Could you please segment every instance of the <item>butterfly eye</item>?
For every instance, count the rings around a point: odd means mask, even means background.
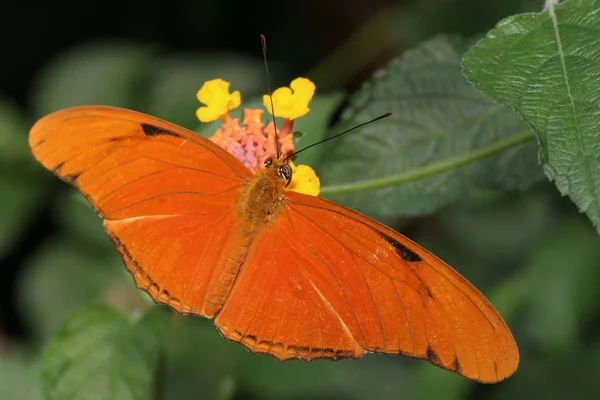
[[[288,181],[291,179],[292,175],[292,169],[287,163],[279,168],[279,174],[284,180]]]
[[[270,167],[273,163],[273,158],[271,157],[267,157],[269,158],[265,159],[264,163],[264,167],[266,168]]]

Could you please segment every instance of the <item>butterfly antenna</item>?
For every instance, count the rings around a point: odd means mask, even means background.
[[[264,62],[266,78],[267,89],[271,107],[272,121],[274,126],[276,146],[277,159],[279,159],[281,154],[280,145],[278,137],[277,127],[275,121],[275,117],[274,106],[270,84],[270,79],[268,67],[267,56],[266,40],[265,36],[262,34],[260,34]]]
[[[392,115],[391,111],[380,116],[366,122],[357,125],[340,133],[312,144],[295,152],[284,159],[286,160],[290,159],[303,151],[333,139],[337,138],[350,132],[357,129],[380,120],[391,116]]]

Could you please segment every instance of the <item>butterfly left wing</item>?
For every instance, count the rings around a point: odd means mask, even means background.
[[[436,365],[481,382],[497,382],[511,375],[517,367],[519,356],[512,334],[498,313],[479,291],[445,263],[405,237],[365,216],[342,206],[316,197],[289,192],[285,196],[285,210],[257,241],[248,255],[237,280],[215,323],[225,338],[239,342],[253,352],[266,353],[280,359],[355,358],[369,352],[406,355],[427,360]]]
[[[169,305],[177,311],[213,317],[229,289],[228,283],[217,278],[221,276],[232,277],[227,272],[228,258],[235,255],[234,233],[238,217],[237,201],[252,173],[236,158],[210,141],[168,122],[130,110],[103,106],[83,106],[58,111],[39,120],[30,131],[29,141],[32,151],[37,160],[63,180],[75,186],[88,200],[104,221],[105,230],[122,256],[138,287],[148,292],[155,301]]]

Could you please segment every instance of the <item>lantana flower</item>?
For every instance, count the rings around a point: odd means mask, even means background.
[[[205,82],[198,92],[197,97],[204,105],[197,110],[197,117],[202,122],[210,122],[221,118],[224,122],[209,139],[233,155],[252,171],[256,173],[264,168],[264,161],[269,157],[277,157],[277,145],[279,145],[280,156],[284,158],[293,155],[294,147],[292,128],[294,120],[307,114],[309,110],[308,106],[314,94],[315,84],[305,78],[298,78],[291,82],[290,87],[281,87],[272,93],[272,104],[268,95],[263,96],[263,102],[266,109],[276,117],[283,117],[283,125],[277,129],[277,141],[276,143],[275,125],[273,121],[264,124],[262,119],[264,110],[244,108],[244,117],[241,125],[238,118],[232,118],[229,112],[241,105],[241,96],[239,91],[229,92],[230,83],[219,78]],[[285,189],[316,196],[320,189],[320,182],[313,169],[306,165],[295,165],[290,161],[293,172],[291,181]]]

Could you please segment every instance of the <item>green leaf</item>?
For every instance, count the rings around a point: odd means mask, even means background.
[[[476,91],[461,75],[460,60],[467,44],[460,40],[438,37],[407,53],[376,74],[352,99],[344,115],[344,128],[350,127],[390,111],[394,115],[333,141],[319,169],[323,195],[364,211],[382,214],[419,214],[432,212],[475,189],[490,188],[507,190],[522,189],[543,178],[536,157],[536,146],[531,132],[516,113],[507,108],[493,103]]]
[[[72,49],[51,60],[42,71],[35,83],[33,100],[36,113],[42,115],[70,106],[94,104],[136,108],[136,98],[140,95],[139,91],[142,87],[143,81],[152,65],[153,56],[155,52],[153,47],[133,42],[102,42],[98,43],[89,43]]]
[[[113,399],[117,400],[138,399],[147,399],[155,372],[162,340],[168,326],[168,314],[154,309],[142,315],[138,314],[129,316],[103,305],[84,306],[70,315],[47,345],[44,351],[41,368],[42,389],[48,399]]]
[[[600,232],[600,112],[600,30],[600,0],[571,0],[554,7],[555,1],[547,1],[548,7],[543,13],[517,15],[504,19],[481,41],[465,55],[463,62],[464,73],[475,86],[492,99],[512,107],[532,126],[540,144],[540,160],[548,177],[552,180],[563,195],[568,195],[581,211],[585,213]]]

